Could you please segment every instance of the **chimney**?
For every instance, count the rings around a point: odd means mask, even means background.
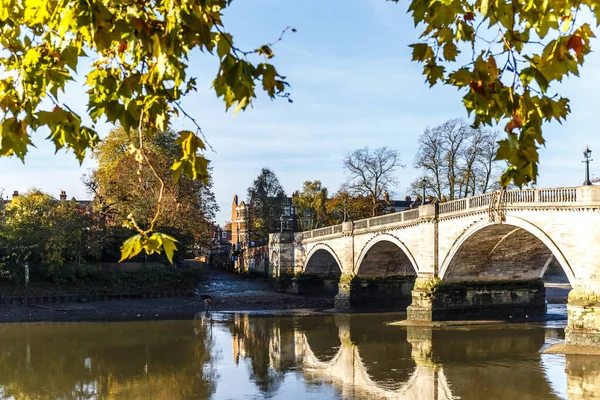
[[[60,201],[66,201],[67,197],[66,191],[62,190],[60,194]]]
[[[412,201],[411,196],[406,196],[405,199],[405,201],[409,201],[408,202]]]
[[[14,198],[19,196],[19,192],[16,190],[15,189],[12,196],[13,198],[14,200]]]

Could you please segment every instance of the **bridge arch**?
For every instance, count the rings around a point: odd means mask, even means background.
[[[379,251],[393,252],[400,255],[398,259],[388,261],[395,261],[396,271],[391,272],[408,272],[403,275],[418,275],[418,266],[412,254],[405,244],[396,237],[388,233],[384,233],[376,236],[369,241],[362,249],[357,262],[354,268],[354,275],[360,275],[363,268],[363,274],[366,275],[373,271],[373,267],[378,265],[377,260],[372,257]],[[413,271],[411,271],[410,266]]]
[[[572,285],[575,281],[575,275],[568,261],[556,243],[542,230],[527,220],[517,217],[508,215],[502,224],[482,220],[474,224],[464,231],[453,244],[441,265],[438,276],[443,280],[457,278],[462,275],[471,277],[475,274],[493,276],[495,271],[490,270],[490,262],[498,268],[505,266],[507,275],[506,279],[512,278],[509,264],[527,264],[528,268],[520,271],[514,276],[520,279],[530,279],[541,278],[545,272],[552,258],[556,259],[563,269]],[[519,250],[515,252],[501,252],[509,248]]]
[[[338,286],[342,273],[342,265],[335,251],[329,246],[323,243],[319,243],[309,250],[306,256],[304,265],[302,270],[302,274],[294,279],[293,290],[298,293],[316,295],[322,297],[333,298],[338,292]]]
[[[374,237],[362,248],[356,264],[353,271],[355,276],[352,283],[350,302],[353,308],[404,310],[411,302],[411,295],[418,272],[417,264],[413,256],[405,244],[395,236],[384,232]]]
[[[342,265],[335,251],[328,245],[324,243],[317,243],[309,252],[306,257],[302,273],[310,275],[333,276],[340,276],[342,271]]]

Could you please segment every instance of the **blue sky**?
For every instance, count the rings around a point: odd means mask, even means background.
[[[225,24],[239,48],[251,49],[276,39],[285,26],[293,26],[299,32],[287,34],[274,48],[276,57],[271,60],[291,84],[292,104],[284,100],[272,101],[261,94],[253,107],[232,117],[210,87],[217,68],[217,60],[209,55],[193,54],[190,65],[190,75],[198,77],[198,90],[183,102],[185,109],[198,120],[215,152],[206,153],[214,168],[215,193],[221,209],[217,217],[218,224],[230,219],[230,206],[234,193],[245,197],[246,189],[264,165],[274,170],[288,193],[300,188],[304,180],[319,180],[334,193],[343,181],[342,158],[350,151],[368,145],[372,147],[387,146],[398,150],[406,168],[398,171],[399,184],[395,197],[403,197],[408,185],[419,174],[412,167],[418,136],[427,126],[434,126],[454,117],[467,117],[461,103],[461,93],[450,87],[429,88],[421,74],[421,66],[412,62],[409,44],[416,41],[418,33],[406,12],[406,2],[393,3],[382,0],[235,0],[225,13]],[[541,161],[539,187],[576,186],[583,181],[582,151],[586,145],[600,153],[597,127],[600,92],[600,55],[591,53],[579,78],[571,78],[555,88],[571,100],[572,112],[564,124],[546,124],[544,132],[548,144],[540,151]],[[39,148],[30,150],[24,166],[18,159],[0,159],[0,187],[8,194],[36,187],[57,196],[61,189],[78,198],[88,198],[80,179],[93,165],[93,160],[86,160],[81,168],[71,153],[54,154],[52,145],[43,140],[47,132],[34,133],[34,142]],[[86,95],[82,80],[70,86],[62,99],[81,114],[85,113]],[[191,122],[181,119],[174,122],[174,129],[192,129]],[[592,175],[600,174],[600,158],[590,166]],[[105,124],[97,127],[102,136],[111,128]],[[592,45],[599,47],[596,39]]]

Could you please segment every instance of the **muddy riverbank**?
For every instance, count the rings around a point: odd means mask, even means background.
[[[205,306],[203,302],[192,297],[125,299],[113,300],[109,297],[109,301],[86,301],[52,304],[34,304],[29,306],[10,304],[0,305],[0,322],[49,321],[96,321],[119,320],[176,319],[192,318],[199,312],[205,312]],[[199,280],[197,286],[200,294],[211,296],[211,310],[216,311],[313,310],[329,309],[333,307],[333,298],[308,297],[274,291],[267,280],[243,276],[207,266],[199,271]]]
[[[173,319],[193,318],[197,313],[205,311],[204,303],[191,297],[159,298],[126,299],[103,301],[84,301],[72,303],[22,305],[10,304],[0,305],[0,322],[51,321],[109,321],[132,320]],[[325,297],[303,296],[278,292],[273,289],[267,280],[242,276],[206,266],[200,273],[198,288],[200,293],[212,297],[211,309],[216,312],[244,311],[292,314],[316,314],[333,308],[333,297]],[[570,288],[563,284],[546,284],[546,297],[549,303],[565,303]]]

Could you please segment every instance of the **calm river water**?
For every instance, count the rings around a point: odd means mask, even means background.
[[[394,326],[385,323],[401,318],[393,314],[310,317],[268,317],[243,314],[199,316],[193,321],[120,322],[111,323],[41,323],[0,325],[0,398],[5,399],[304,399],[478,399],[600,399],[600,358],[586,356],[542,355],[539,349],[563,339],[566,320],[564,306],[552,306],[553,322],[437,329]]]

